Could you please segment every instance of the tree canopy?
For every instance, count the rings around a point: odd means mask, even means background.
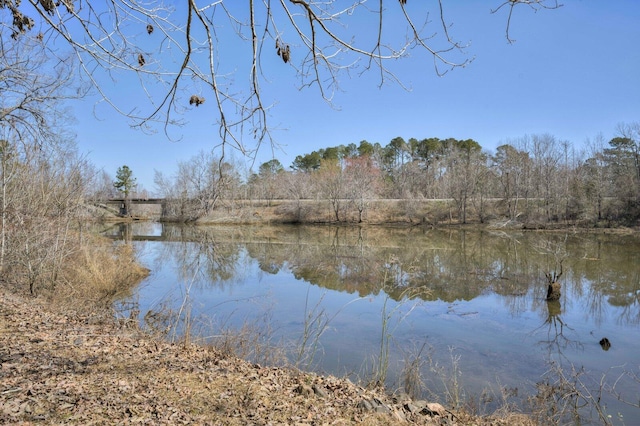
[[[276,159],[272,159],[260,165],[259,170],[259,174],[262,176],[266,176],[276,174],[284,171],[284,168],[280,162],[280,161]]]

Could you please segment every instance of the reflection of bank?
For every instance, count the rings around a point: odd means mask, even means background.
[[[639,344],[632,338],[637,328],[614,321],[622,308],[610,303],[614,294],[622,302],[638,281],[637,256],[640,244],[618,246],[619,237],[606,234],[569,236],[566,244],[569,262],[563,267],[561,300],[547,303],[549,281],[543,272],[553,275],[555,258],[539,249],[540,233],[516,233],[513,238],[495,237],[492,233],[453,229],[429,231],[415,227],[405,228],[276,225],[211,225],[151,224],[135,221],[131,223],[131,241],[153,241],[144,252],[145,262],[154,265],[154,275],[141,287],[148,295],[143,310],[145,325],[160,333],[178,319],[161,315],[179,312],[187,284],[191,284],[193,304],[202,315],[202,323],[225,326],[231,322],[241,328],[246,317],[266,336],[281,332],[287,342],[300,334],[300,319],[311,312],[312,304],[304,311],[307,295],[326,295],[314,312],[334,312],[357,295],[367,298],[334,322],[315,358],[323,363],[318,369],[340,373],[361,368],[384,346],[382,322],[388,330],[394,328],[384,314],[383,304],[386,300],[387,315],[396,304],[406,311],[415,303],[410,294],[423,301],[390,341],[390,358],[389,378],[400,372],[402,363],[409,365],[420,347],[400,346],[421,344],[423,336],[439,348],[453,347],[465,351],[460,364],[471,387],[478,383],[478,394],[489,382],[491,368],[495,367],[498,380],[524,387],[540,383],[540,399],[559,412],[570,400],[576,379],[599,384],[599,373],[611,362],[634,364],[633,351]],[[603,261],[585,261],[581,255],[602,240],[612,247],[602,252]],[[589,334],[594,329],[604,329],[613,346],[607,353],[595,344],[604,336]],[[434,361],[451,362],[434,351]],[[461,310],[450,315],[448,306],[462,306]],[[547,238],[565,238],[557,234],[547,234]],[[226,336],[218,329],[212,335]],[[586,350],[580,350],[579,339]]]

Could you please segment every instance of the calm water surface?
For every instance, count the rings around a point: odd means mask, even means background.
[[[528,397],[544,395],[545,389],[561,383],[559,371],[586,393],[604,389],[602,400],[613,424],[635,424],[640,421],[640,409],[618,401],[618,397],[637,405],[640,399],[640,238],[626,235],[583,234],[336,227],[190,227],[143,223],[113,228],[110,232],[135,244],[141,260],[152,272],[125,306],[139,309],[141,323],[166,333],[168,338],[179,338],[186,328],[201,341],[229,341],[241,334],[250,343],[242,353],[257,362],[282,363],[284,357],[303,368],[365,381],[383,379],[388,387],[446,403],[465,402],[480,410],[490,411],[503,403],[502,396],[526,410]],[[547,273],[561,273],[562,297],[559,303],[546,303]],[[612,346],[605,351],[598,342],[606,336]],[[593,412],[584,407],[581,413],[587,417]]]

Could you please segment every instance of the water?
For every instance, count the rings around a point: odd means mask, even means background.
[[[640,238],[627,235],[540,233],[341,227],[186,227],[144,223],[110,231],[115,235],[124,235],[138,250],[140,261],[153,271],[126,305],[135,304],[144,325],[165,331],[168,338],[178,339],[187,328],[198,341],[245,340],[253,343],[241,353],[257,362],[279,363],[286,361],[324,374],[345,375],[364,382],[382,380],[389,389],[402,389],[415,395],[450,404],[464,404],[481,412],[489,412],[509,401],[528,411],[559,404],[547,392],[553,385],[557,395],[571,388],[580,392],[579,404],[600,398],[605,417],[615,424],[631,424],[640,414],[637,404],[640,400]],[[561,273],[562,297],[558,303],[546,302],[547,274]],[[600,423],[591,403],[580,410],[581,416]],[[598,342],[605,336],[612,344],[607,351]]]

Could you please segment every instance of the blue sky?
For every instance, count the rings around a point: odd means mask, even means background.
[[[432,60],[422,55],[402,60],[392,65],[410,91],[392,83],[378,88],[378,73],[341,77],[342,92],[336,94],[333,107],[327,104],[313,87],[299,90],[293,69],[282,63],[273,62],[264,96],[276,104],[270,112],[271,125],[277,129],[273,134],[281,149],[274,151],[267,145],[261,146],[253,169],[275,156],[288,169],[296,156],[329,146],[367,141],[385,145],[395,137],[474,139],[489,151],[508,140],[534,134],[547,133],[578,148],[601,133],[607,141],[615,136],[615,128],[620,123],[640,122],[640,5],[637,0],[566,0],[560,9],[534,12],[526,7],[517,8],[512,18],[510,36],[517,41],[510,45],[505,38],[507,9],[492,15],[489,10],[501,1],[445,1],[445,11],[452,26],[450,31],[457,40],[470,43],[466,51],[473,60],[467,67],[456,69],[439,78],[433,71]],[[188,159],[202,150],[209,150],[219,143],[213,104],[206,103],[183,116],[189,123],[181,129],[179,141],[170,141],[161,133],[149,135],[130,128],[126,119],[104,108],[99,108],[97,120],[92,111],[96,98],[88,98],[74,105],[78,146],[96,166],[113,175],[119,166],[127,164],[144,188],[153,192],[154,169],[170,175],[175,171],[177,162]],[[235,154],[236,161],[245,162],[240,154]],[[126,85],[122,85],[121,95],[126,94]],[[353,31],[367,31],[356,27]]]

